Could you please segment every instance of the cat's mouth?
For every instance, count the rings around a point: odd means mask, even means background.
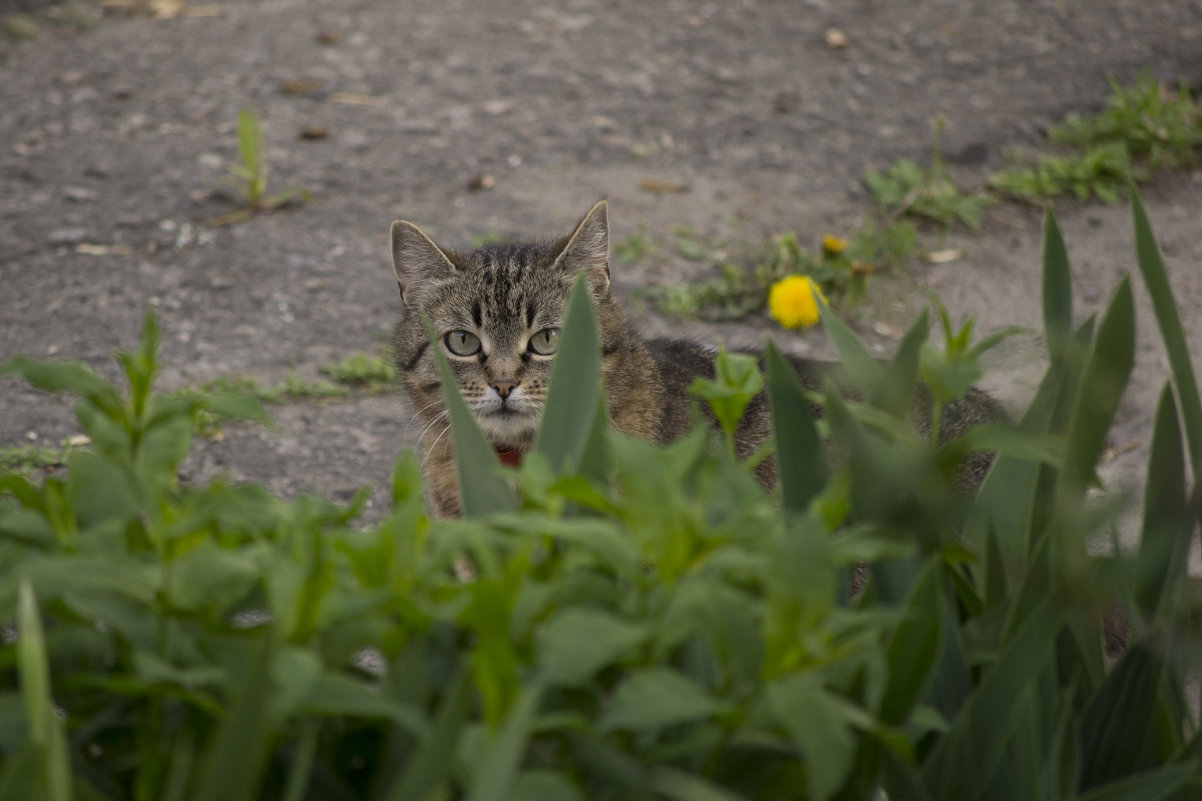
[[[524,447],[533,436],[537,428],[539,416],[536,410],[529,408],[524,405],[507,404],[476,410],[476,417],[482,429],[493,443],[500,447]]]

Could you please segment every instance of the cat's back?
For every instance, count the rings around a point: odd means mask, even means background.
[[[657,375],[663,386],[665,402],[662,412],[662,439],[671,440],[685,432],[691,423],[692,407],[689,388],[698,377],[712,378],[714,374],[714,359],[717,351],[691,341],[678,339],[654,338],[644,342],[655,363]]]

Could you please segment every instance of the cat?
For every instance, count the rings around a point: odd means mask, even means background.
[[[516,464],[534,439],[546,398],[548,381],[570,289],[578,274],[587,276],[600,331],[603,379],[611,424],[623,433],[662,444],[687,432],[694,418],[694,401],[688,390],[696,377],[713,377],[715,352],[689,340],[643,339],[636,334],[610,286],[610,243],[607,201],[596,203],[567,237],[549,242],[487,245],[471,251],[441,249],[414,223],[398,219],[391,226],[391,254],[404,312],[396,330],[396,355],[402,386],[423,424],[421,446],[429,501],[436,518],[458,517],[460,506],[448,416],[436,363],[421,319],[423,311],[429,317],[467,405],[504,463]],[[982,421],[1004,419],[1000,406],[975,388],[966,398],[945,408],[941,433],[946,439]],[[767,401],[762,392],[751,401],[735,433],[736,452],[742,459],[754,452],[772,432]],[[839,369],[834,363],[791,359],[804,386],[816,390]],[[988,454],[976,457],[967,467],[970,485],[978,483],[990,464]],[[775,461],[769,458],[756,466],[756,475],[767,488],[775,482]],[[929,396],[919,392],[915,421],[929,420]]]

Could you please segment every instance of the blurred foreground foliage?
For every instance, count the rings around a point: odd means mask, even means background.
[[[1157,412],[1139,549],[1090,558],[1085,543],[1111,535],[1115,508],[1088,494],[1135,353],[1132,290],[1124,278],[1102,317],[1074,327],[1067,255],[1052,216],[1046,227],[1043,298],[1050,369],[1018,425],[981,427],[963,438],[932,444],[906,421],[919,376],[972,375],[967,341],[941,352],[928,345],[925,314],[886,363],[873,359],[849,330],[823,314],[861,403],[805,393],[781,353],[769,344],[765,360],[780,479],[776,495],[765,494],[725,438],[704,427],[664,448],[609,432],[599,383],[596,328],[583,286],[573,296],[539,442],[517,472],[501,467],[453,389],[451,403],[466,519],[434,522],[423,513],[421,480],[411,452],[397,461],[390,509],[376,525],[355,525],[367,494],[342,507],[307,496],[287,503],[252,485],[178,483],[196,415],[264,418],[258,402],[230,395],[155,395],[157,329],[148,316],[138,350],[119,356],[129,388],[122,392],[80,365],[13,360],[3,367],[45,390],[73,392],[90,449],[70,452],[66,477],[34,482],[15,472],[0,478],[0,799],[335,799],[511,801],[601,799],[1071,799],[1109,801],[1199,798],[1202,739],[1184,681],[1198,667],[1185,558],[1200,506],[1186,469],[1202,457],[1202,409],[1163,265],[1136,197],[1137,260],[1153,299],[1173,369]],[[701,390],[731,416],[755,388],[745,363],[730,359]],[[997,450],[992,471],[973,500],[956,491],[956,467],[970,451]],[[1129,645],[1113,663],[1105,659],[1104,619],[1124,615]],[[947,379],[933,396],[939,404],[967,384]],[[867,577],[861,592],[848,592],[858,564]]]

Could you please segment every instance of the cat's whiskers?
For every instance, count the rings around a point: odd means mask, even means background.
[[[405,428],[406,433],[416,420],[423,412],[432,407],[443,403],[443,398],[439,397],[419,409],[413,413],[407,422]],[[443,415],[447,412],[444,410]],[[437,420],[438,416],[433,419]]]
[[[449,415],[449,410],[443,410],[425,426],[416,439],[420,440],[430,428]]]
[[[422,468],[424,469],[426,463],[430,458],[442,437],[450,430],[451,426],[449,422],[448,422],[438,436],[430,446],[422,460]]]

